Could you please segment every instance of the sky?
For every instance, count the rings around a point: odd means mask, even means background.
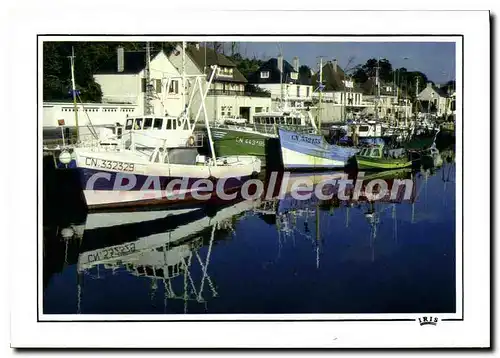
[[[291,64],[294,56],[298,56],[300,65],[309,65],[315,72],[318,68],[319,56],[323,56],[323,61],[337,59],[339,65],[344,69],[350,58],[354,57],[353,61],[349,66],[365,63],[368,59],[380,57],[389,60],[394,68],[405,67],[410,71],[420,71],[426,74],[429,80],[438,83],[444,83],[455,78],[455,42],[449,42],[280,42],[285,60]],[[279,54],[278,42],[239,42],[239,52],[245,57],[267,59],[275,57]],[[230,44],[226,44],[226,53],[230,53]]]

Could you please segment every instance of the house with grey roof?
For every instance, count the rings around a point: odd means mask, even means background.
[[[428,82],[426,87],[418,94],[417,98],[421,104],[421,108],[422,112],[427,112],[434,113],[440,116],[451,113],[453,109],[451,108],[454,101],[452,97],[448,92],[447,89],[442,87],[438,85],[434,85],[432,82]]]
[[[122,47],[118,47],[116,55],[100,65],[94,75],[95,81],[100,85],[103,94],[102,102],[112,104],[128,104],[137,106],[138,110],[136,114],[143,113],[147,94],[146,87],[146,53],[142,51],[126,52]],[[182,110],[181,98],[182,90],[180,83],[180,73],[170,61],[163,50],[152,50],[150,60],[150,77],[153,88],[153,96],[149,99],[155,114],[160,115],[168,114],[176,116],[181,114]]]
[[[183,63],[182,46],[180,45],[170,54],[169,59],[174,65],[179,72],[182,72],[183,65],[187,75],[205,75],[208,82],[211,72],[211,66],[216,65],[217,71],[208,92],[206,103],[209,119],[214,121],[226,117],[241,117],[251,120],[253,114],[270,109],[271,103],[270,93],[251,91],[247,88],[248,81],[238,69],[236,65],[228,58],[207,45],[201,47],[200,43],[187,45]],[[193,103],[190,109],[198,108],[200,98],[193,98]]]
[[[292,65],[281,56],[276,58],[272,58],[262,64],[257,71],[249,75],[249,82],[270,93],[273,101],[274,110],[284,98],[288,98],[291,106],[298,107],[305,107],[307,103],[312,101],[313,87],[310,82],[310,79],[305,76],[300,76],[299,69],[299,57],[294,57]]]

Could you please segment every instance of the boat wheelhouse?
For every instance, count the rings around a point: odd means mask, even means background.
[[[127,117],[124,130],[121,136],[126,148],[133,145],[137,148],[152,148],[161,147],[172,148],[201,146],[203,141],[201,133],[195,133],[190,126],[187,118],[184,119],[170,116],[165,117],[150,115]]]
[[[408,152],[403,148],[393,149],[389,149],[385,146],[381,144],[369,146],[362,149],[355,156],[358,168],[359,169],[383,170],[405,168],[412,166],[412,161],[409,157]]]

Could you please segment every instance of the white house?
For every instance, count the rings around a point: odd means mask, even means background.
[[[435,112],[439,116],[452,113],[451,107],[452,99],[448,94],[445,89],[434,85],[430,82],[428,82],[426,87],[418,94],[417,99],[421,102],[422,106],[422,110],[426,112]]]
[[[291,105],[295,107],[306,107],[307,103],[312,101],[313,91],[313,87],[310,83],[306,83],[299,75],[299,61],[298,57],[294,57],[293,66],[280,56],[277,58],[273,58],[262,64],[260,68],[249,76],[249,82],[270,93],[273,104],[271,109],[275,110],[283,97],[287,97]]]
[[[146,64],[146,57],[144,52],[125,52],[122,47],[117,47],[117,55],[101,66],[94,75],[95,81],[100,84],[103,95],[102,100],[104,103],[137,105],[142,113],[144,110],[144,105],[146,97],[146,76],[145,72]],[[182,89],[180,85],[180,74],[176,68],[169,60],[164,51],[155,51],[151,53],[150,68],[150,78],[154,88],[154,95],[151,101],[154,109],[154,113],[158,115],[165,115],[165,114],[177,116],[182,112],[182,100],[181,102]]]
[[[222,54],[218,53],[210,48],[197,45],[187,45],[184,60],[184,68],[187,75],[205,75],[209,78],[211,65],[217,65],[218,69],[210,88],[206,99],[206,103],[209,119],[211,121],[219,119],[223,117],[238,116],[251,120],[254,114],[270,108],[271,104],[270,94],[266,93],[246,90],[247,80],[238,69],[235,64]],[[182,72],[183,64],[182,46],[179,45],[170,55],[169,59],[179,72]],[[194,117],[199,106],[200,97],[196,96],[190,109],[191,116]],[[204,83],[204,88],[206,88],[206,79]]]

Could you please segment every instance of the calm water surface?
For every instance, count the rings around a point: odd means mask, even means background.
[[[223,207],[124,213],[86,213],[79,204],[72,202],[67,188],[59,185],[56,196],[53,191],[44,193],[43,284],[43,312],[49,314],[252,313],[455,313],[455,213],[455,163],[446,163],[426,176],[425,172],[409,173],[415,184],[415,201],[396,203],[299,203],[286,199],[239,201]]]

